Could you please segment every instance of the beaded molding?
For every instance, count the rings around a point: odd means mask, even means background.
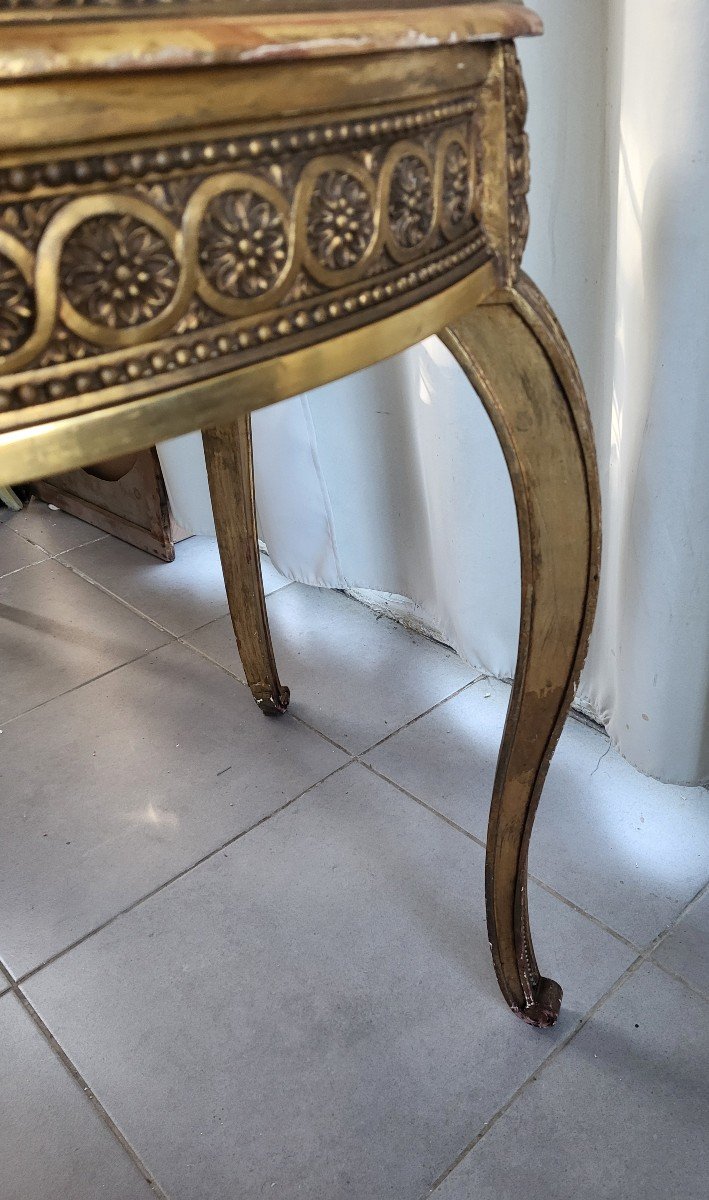
[[[476,94],[412,111],[383,113],[369,119],[326,122],[310,127],[89,154],[7,166],[0,170],[0,410],[36,403],[193,366],[233,357],[287,337],[309,342],[332,334],[349,317],[360,325],[422,287],[429,293],[489,256],[478,218]],[[148,346],[152,352],[136,356],[135,349]]]

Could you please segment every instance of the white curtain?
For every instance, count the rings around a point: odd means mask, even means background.
[[[645,772],[675,782],[705,782],[709,776],[709,401],[709,165],[709,5],[706,0],[537,0],[547,36],[520,46],[529,91],[532,156],[531,236],[524,267],[546,292],[567,330],[585,378],[595,426],[604,499],[604,562],[598,617],[576,704],[604,724],[624,755]],[[514,671],[519,613],[519,567],[514,506],[503,459],[485,414],[450,355],[434,339],[384,364],[255,415],[254,424],[260,529],[277,567],[291,578],[323,586],[373,590],[408,597],[418,618],[475,665],[503,678]],[[195,532],[213,532],[199,437],[189,437],[162,447],[161,456],[176,517]]]

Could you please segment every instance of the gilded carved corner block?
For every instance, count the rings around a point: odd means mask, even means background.
[[[507,127],[507,170],[510,258],[512,270],[516,277],[519,270],[529,231],[529,215],[527,199],[530,183],[529,141],[525,129],[528,107],[526,87],[514,45],[510,44],[504,50]]]
[[[488,242],[496,260],[501,286],[510,286],[517,278],[528,235],[529,221],[527,201],[530,179],[528,138],[525,129],[527,110],[527,94],[514,43],[503,43],[493,52],[488,77],[482,88],[479,114],[481,166],[481,218]]]

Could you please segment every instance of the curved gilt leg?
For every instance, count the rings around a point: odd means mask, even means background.
[[[546,772],[569,708],[588,645],[597,594],[600,547],[600,501],[591,425],[579,374],[561,330],[542,295],[524,276],[516,286],[446,328],[441,337],[465,371],[488,411],[503,449],[514,488],[519,527],[522,573],[522,611],[517,668],[495,780],[488,832],[486,886],[489,937],[499,984],[510,1007],[530,1024],[551,1026],[558,1016],[562,995],[560,985],[539,975],[530,934],[527,901],[527,864],[529,839]]]
[[[230,612],[240,656],[248,684],[257,703],[264,713],[271,715],[284,712],[289,703],[289,690],[280,684],[270,635],[261,573],[255,513],[251,426],[250,415],[245,415],[231,424],[202,431],[215,524]]]

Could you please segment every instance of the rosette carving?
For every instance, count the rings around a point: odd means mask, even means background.
[[[33,290],[28,284],[19,268],[10,258],[0,252],[0,356],[6,357],[19,347],[29,337],[34,321],[35,312]]]
[[[288,234],[283,217],[274,204],[253,190],[222,192],[209,202],[201,225],[199,239],[199,262],[205,279],[218,293],[237,299],[249,300],[261,297],[275,286],[286,264],[288,256]]]
[[[95,216],[82,222],[66,240],[63,250],[60,269],[63,293],[74,309],[94,324],[116,330],[144,324],[160,315],[170,304],[178,285],[179,269],[171,249],[162,235],[130,214]]]
[[[406,250],[416,248],[430,233],[433,223],[434,198],[432,176],[425,161],[416,154],[406,154],[397,162],[392,175],[388,206],[389,224],[396,243]]]
[[[472,179],[470,157],[465,147],[459,140],[450,142],[445,151],[443,163],[442,204],[442,217],[453,231],[462,224],[468,214]]]
[[[357,177],[348,171],[333,169],[321,174],[311,195],[307,219],[307,239],[309,248],[317,261],[330,271],[348,270],[361,261],[370,246],[374,230],[374,217],[370,194]]]

